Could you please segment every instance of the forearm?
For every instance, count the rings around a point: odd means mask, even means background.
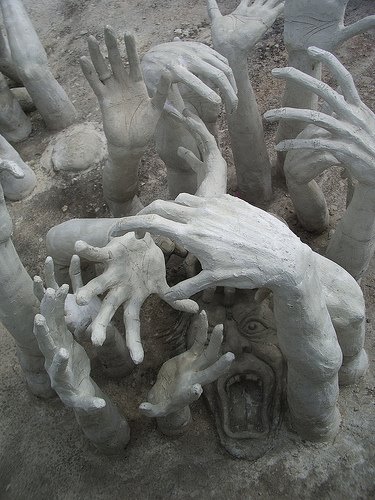
[[[233,154],[236,168],[238,188],[244,196],[247,201],[258,203],[269,199],[272,193],[271,182],[271,167],[264,139],[263,126],[255,95],[250,82],[248,72],[247,57],[243,55],[224,55],[227,56],[235,78],[238,90],[238,107],[232,114],[228,115],[228,126],[231,139]]]
[[[375,249],[375,196],[373,187],[359,184],[355,188],[353,197],[343,217],[337,226],[334,234],[331,239],[327,249],[326,256],[348,271],[356,280],[360,279],[366,271]]]
[[[282,104],[283,107],[291,107],[301,109],[316,109],[318,104],[318,98],[316,95],[293,82],[289,80],[286,83]],[[293,67],[321,81],[322,71],[322,64],[312,59],[305,50],[289,50],[288,66]],[[276,136],[276,143],[286,139],[294,139],[307,125],[303,122],[284,120],[280,122]]]
[[[288,292],[286,289],[274,290],[274,310],[280,347],[287,361],[288,367],[288,401],[293,423],[297,431],[306,439],[321,440],[329,439],[337,432],[340,419],[336,404],[338,396],[338,373],[342,360],[342,355],[330,317],[325,302],[317,272],[315,261],[313,259],[304,274],[303,281]]]
[[[118,409],[105,393],[104,394],[96,384],[92,381],[95,391],[95,397],[104,399],[106,403],[105,407],[94,411],[87,411],[77,408],[73,408],[76,418],[86,437],[103,453],[112,454],[120,453],[124,450],[130,439],[130,429],[125,417],[121,415]]]
[[[111,210],[114,217],[121,217],[130,215],[134,215],[143,207],[137,198],[138,188],[138,170],[140,160],[145,150],[144,148],[132,151],[124,148],[108,144],[108,150],[109,156],[108,161],[103,170],[103,191],[104,197]]]

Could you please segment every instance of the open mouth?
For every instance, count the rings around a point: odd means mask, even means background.
[[[272,400],[275,384],[275,376],[271,368],[265,363],[251,354],[247,353],[241,356],[239,360],[234,362],[229,374],[217,380],[217,390],[221,404],[223,429],[228,436],[238,439],[258,438],[269,433],[272,423]]]

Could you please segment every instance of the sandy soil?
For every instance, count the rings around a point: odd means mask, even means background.
[[[146,362],[124,381],[110,381],[103,376],[100,366],[94,362],[93,376],[129,419],[132,431],[131,442],[123,457],[109,458],[98,455],[82,436],[72,413],[58,401],[41,402],[27,392],[15,354],[14,341],[5,331],[0,332],[1,367],[0,402],[0,499],[173,498],[318,498],[322,499],[375,498],[375,448],[374,429],[375,377],[374,369],[375,355],[375,262],[362,282],[368,310],[367,348],[371,364],[370,371],[358,385],[340,390],[341,429],[334,442],[323,444],[308,443],[283,428],[275,440],[273,449],[256,462],[234,460],[220,446],[211,416],[202,400],[193,406],[194,422],[188,435],[173,440],[160,435],[153,422],[139,415],[137,409],[154,380],[159,366],[168,354],[159,336],[173,321],[175,315],[155,298],[148,300],[143,309],[142,318],[146,352]],[[120,36],[125,27],[136,31],[141,54],[154,44],[172,40],[175,29],[181,29],[188,39],[210,43],[210,30],[203,0],[105,0],[23,0],[48,53],[53,71],[77,107],[81,121],[102,121],[96,99],[80,71],[78,58],[87,53],[86,36],[93,33],[103,43],[103,24],[111,24]],[[80,175],[53,173],[40,159],[51,138],[36,111],[32,116],[34,128],[31,137],[17,147],[21,155],[36,171],[40,183],[34,193],[23,202],[8,204],[15,225],[14,242],[23,262],[31,275],[39,273],[46,255],[44,238],[48,228],[73,217],[98,217],[110,215],[101,194],[100,167]],[[283,85],[270,77],[270,70],[285,63],[286,55],[282,40],[282,20],[278,20],[250,58],[250,72],[262,113],[279,104]],[[361,96],[368,106],[375,110],[374,76],[375,36],[373,32],[353,39],[340,50],[339,55],[353,74]],[[164,166],[151,147],[141,163],[141,197],[145,204],[156,198],[166,198]],[[272,210],[285,218],[292,229],[317,250],[322,251],[327,243],[329,231],[318,237],[308,235],[299,227],[289,197],[282,186],[276,186]],[[323,176],[321,180],[330,204],[332,229],[342,215],[345,203],[345,183],[336,171]],[[354,0],[349,3],[348,16],[351,22],[375,11],[375,0]],[[229,164],[231,190],[236,187],[225,121],[220,121],[220,144]],[[265,126],[269,151],[273,151],[274,124]],[[223,13],[231,11],[238,1],[220,1]]]

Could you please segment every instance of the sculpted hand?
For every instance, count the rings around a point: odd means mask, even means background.
[[[109,68],[100,50],[98,41],[91,35],[88,41],[91,61],[86,57],[81,57],[81,66],[84,74],[98,99],[103,118],[104,131],[108,142],[112,146],[134,150],[145,148],[152,136],[163,109],[170,85],[170,78],[168,71],[160,73],[154,97],[150,100],[143,78],[134,36],[126,32],[124,36],[129,63],[129,72],[124,68],[115,35],[111,27],[105,27],[105,42],[107,47],[110,66]]]
[[[214,286],[226,286],[238,288],[255,288],[264,287],[272,289],[290,290],[303,279],[304,274],[311,264],[312,251],[295,236],[283,222],[271,215],[237,198],[227,195],[207,199],[181,193],[174,202],[158,200],[152,203],[136,216],[124,219],[117,224],[114,234],[120,234],[127,231],[145,230],[172,238],[198,258],[202,266],[202,273],[173,287],[167,294],[169,300],[175,300],[191,296],[204,289]]]
[[[229,368],[235,356],[229,352],[220,357],[220,350],[223,337],[223,325],[217,325],[212,332],[210,342],[206,348],[208,325],[206,313],[202,311],[196,319],[194,325],[196,331],[195,342],[189,350],[165,362],[158,373],[157,381],[148,394],[148,402],[143,402],[139,408],[142,413],[149,417],[163,417],[182,409],[198,399],[202,393],[202,386],[211,383],[224,374]]]
[[[284,4],[283,0],[253,0],[242,0],[237,8],[229,15],[223,16],[220,11],[216,0],[206,0],[209,15],[212,22],[211,26],[213,43],[216,50],[225,55],[247,54],[255,45],[272,25],[278,16],[283,12]]]
[[[345,41],[371,28],[375,28],[375,15],[367,17],[349,26],[344,26],[344,20],[346,8],[349,0],[285,0],[285,16],[284,39],[289,50],[305,50],[311,46],[316,46],[329,51],[333,51]]]
[[[88,260],[104,264],[105,272],[78,290],[77,301],[80,305],[87,304],[96,296],[108,291],[102,303],[99,313],[92,324],[92,342],[96,345],[102,345],[106,337],[106,329],[117,309],[123,304],[124,310],[124,320],[126,332],[126,342],[134,363],[138,364],[142,362],[144,354],[140,336],[140,321],[139,316],[141,307],[146,298],[153,293],[157,293],[160,297],[176,309],[192,313],[197,312],[198,305],[190,300],[177,301],[168,298],[167,293],[169,289],[165,276],[165,265],[163,253],[155,244],[148,233],[141,239],[137,239],[134,234],[128,234],[120,238],[116,238],[111,241],[103,248],[93,247],[80,240],[76,244],[75,249],[78,254]]]
[[[3,189],[0,183],[0,243],[4,243],[11,238],[13,230],[13,226],[12,221],[6,206]],[[16,179],[20,179],[24,178],[24,173],[18,164],[13,161],[5,160],[0,158],[0,173],[5,172],[9,173],[12,177]]]
[[[346,166],[352,176],[361,183],[375,185],[375,115],[360,99],[352,77],[342,64],[330,53],[315,47],[311,47],[307,50],[312,59],[320,61],[328,67],[340,86],[343,95],[339,94],[326,84],[293,68],[274,69],[273,76],[291,81],[313,92],[325,101],[334,112],[333,116],[321,112],[294,108],[283,108],[267,112],[264,117],[270,121],[282,120],[293,121],[297,120],[323,128],[322,138],[306,139],[299,138],[280,142],[277,146],[277,151],[283,151],[305,149],[331,153],[341,163]],[[316,171],[307,173],[306,183],[322,172],[319,166],[327,167],[326,163],[316,162]]]
[[[211,87],[220,89],[228,112],[231,113],[237,106],[238,101],[236,95],[237,89],[233,74],[227,60],[213,49],[199,42],[175,41],[154,46],[142,58],[142,67],[147,87],[153,96],[155,94],[160,76],[168,69],[173,83],[183,83],[204,102],[199,105],[205,108],[214,108],[217,113],[221,101],[220,97]],[[184,99],[186,93],[181,89]],[[210,83],[210,87],[205,83]],[[210,119],[206,121],[214,121]]]
[[[58,394],[63,403],[67,406],[80,409],[89,412],[95,412],[105,407],[105,400],[95,396],[96,388],[90,377],[90,361],[84,349],[76,342],[66,326],[64,315],[64,305],[69,289],[68,285],[64,285],[56,290],[48,288],[41,303],[41,314],[36,315],[35,319],[34,330],[40,348],[45,358],[45,367],[51,379],[51,385]]]
[[[196,196],[211,197],[226,193],[227,181],[227,165],[221,154],[214,137],[209,131],[201,119],[197,116],[185,109],[182,114],[175,110],[169,112],[170,116],[186,127],[195,139],[201,156],[202,160],[198,159],[193,152],[183,147],[179,147],[177,153],[180,158],[185,159],[191,168],[197,173],[198,181],[198,188],[196,192]]]
[[[82,334],[91,324],[100,310],[101,302],[98,297],[93,297],[89,303],[84,305],[78,305],[76,299],[78,290],[82,287],[83,283],[81,274],[80,259],[77,255],[73,255],[69,269],[69,274],[72,286],[73,293],[67,293],[64,309],[65,321],[69,330],[78,340]],[[55,278],[53,257],[47,257],[44,268],[44,278],[47,289],[59,290],[59,286]],[[42,302],[45,292],[42,279],[38,276],[34,276],[34,295]]]

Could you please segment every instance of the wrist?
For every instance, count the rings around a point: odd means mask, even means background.
[[[107,145],[108,151],[109,156],[112,161],[122,160],[133,161],[139,161],[143,155],[147,148],[147,146],[136,148],[125,146],[121,146],[113,144],[107,141]]]

